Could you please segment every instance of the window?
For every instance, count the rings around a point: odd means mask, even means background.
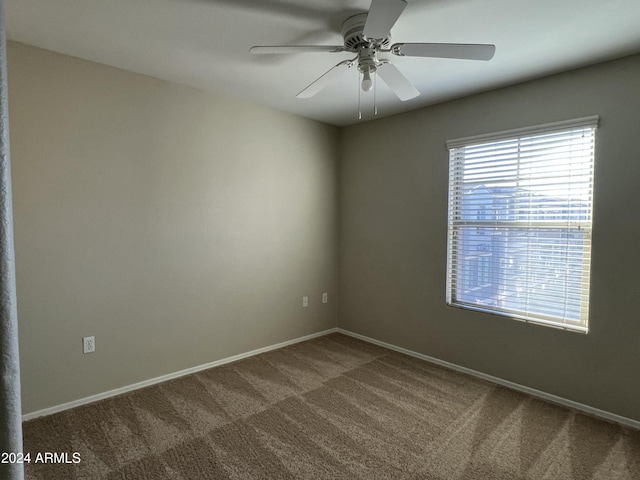
[[[495,313],[527,321],[584,332],[588,330],[588,321],[595,133],[599,117],[590,117],[570,121],[488,135],[449,141],[450,167],[448,238],[447,299],[449,305]]]

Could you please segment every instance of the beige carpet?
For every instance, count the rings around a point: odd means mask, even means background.
[[[403,355],[338,334],[333,334],[23,424],[26,450],[34,456],[39,452],[69,453],[79,452],[81,460],[79,464],[28,464],[25,471],[28,479],[294,479],[560,479],[640,479],[640,433],[569,410]]]

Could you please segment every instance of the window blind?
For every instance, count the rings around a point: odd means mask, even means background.
[[[448,142],[450,162],[448,237],[447,304],[499,314],[527,321],[586,332],[588,324],[595,133],[599,117],[589,117],[570,121],[452,141]]]

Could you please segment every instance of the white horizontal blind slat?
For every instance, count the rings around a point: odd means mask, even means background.
[[[449,222],[447,280],[447,304],[510,316],[525,320],[586,332],[588,321],[588,302],[591,249],[591,225],[596,116],[577,120],[506,132],[510,135],[493,134],[446,142],[450,149]]]
[[[592,128],[596,129],[599,121],[599,116],[589,116],[580,118],[561,121],[544,124],[533,127],[527,127],[496,132],[449,140],[446,143],[448,149],[471,145],[479,145],[489,143],[496,143],[509,141],[511,139],[529,135],[533,135],[548,132],[565,131],[582,127]]]

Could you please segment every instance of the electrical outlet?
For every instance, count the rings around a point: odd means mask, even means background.
[[[308,307],[308,303],[309,301],[308,296],[303,296],[302,302],[302,306],[305,308]]]
[[[91,353],[95,352],[95,336],[90,336],[88,337],[83,337],[83,352],[84,354]]]
[[[329,293],[325,292],[322,295],[322,303],[324,304],[328,303],[328,294]]]

